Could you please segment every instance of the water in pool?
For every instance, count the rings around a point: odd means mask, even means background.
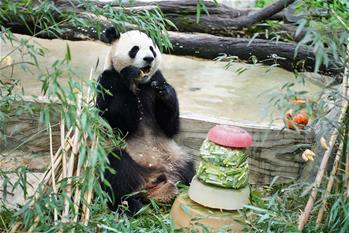
[[[222,117],[238,121],[243,121],[259,123],[271,123],[272,117],[265,117],[265,113],[274,113],[274,120],[273,124],[281,124],[283,120],[279,119],[282,114],[269,107],[269,101],[272,94],[279,91],[283,85],[289,82],[296,82],[294,89],[299,91],[302,90],[308,91],[310,96],[316,96],[320,93],[322,86],[311,79],[305,79],[304,85],[297,81],[293,73],[284,70],[280,68],[270,68],[263,66],[255,66],[239,63],[234,63],[229,69],[225,69],[226,63],[199,59],[187,57],[182,57],[170,55],[163,55],[161,69],[168,82],[176,88],[179,98],[181,111],[186,112],[215,117]],[[96,63],[99,58],[99,64],[97,73],[100,73],[103,66],[105,56],[108,50],[108,46],[100,42],[86,41],[73,41],[37,39],[33,39],[32,42],[39,44],[49,50],[45,58],[39,59],[39,62],[49,68],[55,60],[63,58],[68,43],[71,50],[72,56],[72,64],[77,73],[82,77],[88,78],[90,70]],[[11,71],[14,77],[20,77],[25,91],[24,95],[40,95],[41,86],[37,78],[37,73],[34,68],[29,72],[16,67],[13,71],[9,69],[4,70],[0,70],[1,80],[7,80]],[[16,44],[12,45],[3,42],[1,48],[1,53],[4,55],[11,51]],[[14,62],[21,60],[20,54],[16,52],[10,55]],[[239,74],[236,71],[247,68],[243,73]],[[16,35],[21,38],[29,38],[29,37]]]

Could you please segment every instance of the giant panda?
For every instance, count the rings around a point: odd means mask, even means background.
[[[116,173],[106,171],[105,176],[110,185],[105,187],[105,191],[113,198],[108,204],[110,209],[114,211],[118,209],[119,204],[124,201],[125,196],[129,196],[126,200],[130,212],[134,213],[144,205],[144,200],[151,198],[164,203],[171,202],[178,192],[176,184],[180,182],[188,185],[194,174],[194,166],[193,159],[181,150],[173,139],[179,130],[179,105],[175,89],[167,82],[159,69],[161,54],[158,48],[146,34],[137,30],[133,30],[120,34],[113,28],[108,28],[104,34],[111,46],[105,62],[104,70],[98,80],[98,92],[96,100],[96,105],[101,115],[115,131],[121,133],[127,145],[125,149],[118,149],[114,151],[118,156],[108,155],[110,166]],[[127,195],[142,190],[146,190],[146,195],[139,195],[131,196]]]

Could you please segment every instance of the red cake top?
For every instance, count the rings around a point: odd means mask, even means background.
[[[246,131],[245,130],[238,127],[231,126],[225,125],[217,125],[211,129],[208,133],[208,139],[214,143],[225,147],[240,148],[245,148],[249,147],[252,143],[252,136]]]

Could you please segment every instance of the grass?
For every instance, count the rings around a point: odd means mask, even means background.
[[[240,212],[243,217],[244,232],[299,232],[297,228],[298,217],[308,198],[308,191],[309,184],[301,183],[287,183],[253,189],[251,196],[252,203]],[[91,219],[87,227],[79,223],[73,224],[61,224],[54,226],[44,227],[40,230],[47,232],[55,232],[59,230],[63,230],[63,232],[69,232],[74,228],[76,232],[96,232],[98,228],[100,232],[157,232],[161,233],[170,232],[189,232],[189,230],[175,230],[173,222],[169,214],[171,205],[158,205],[156,202],[152,201],[137,213],[135,217],[130,217],[124,214],[117,214],[109,211],[101,200],[96,200],[91,207]],[[311,218],[304,231],[305,232],[333,232],[344,233],[349,231],[349,200],[340,192],[341,188],[337,183],[336,193],[332,193],[324,221],[321,228],[317,229],[315,223],[316,215],[321,203],[318,201],[312,213]],[[0,212],[0,230],[6,232],[16,213],[9,209],[2,208]]]
[[[242,213],[245,217],[245,228],[246,232],[298,232],[298,218],[308,199],[308,184],[293,183],[288,185],[264,188],[262,192],[255,191],[253,205],[247,207]],[[321,202],[321,198],[316,202],[309,221],[304,230],[304,232],[337,232],[343,233],[349,231],[349,202],[347,197],[337,189],[331,196],[323,223],[318,229],[316,226],[316,218]]]
[[[106,206],[105,199],[97,197],[90,207],[91,211],[91,218],[89,222],[86,226],[79,222],[66,224],[59,222],[55,225],[50,225],[40,224],[35,230],[35,232],[56,232],[60,231],[65,232],[71,232],[73,229],[76,232],[118,232],[122,233],[127,232],[175,232],[174,225],[170,217],[169,212],[172,205],[158,205],[155,201],[151,201],[145,206],[133,217],[128,216],[127,214],[111,212]],[[8,232],[15,219],[18,217],[19,212],[9,209],[2,205],[0,209],[0,232]],[[125,205],[120,208],[126,211],[128,207]]]

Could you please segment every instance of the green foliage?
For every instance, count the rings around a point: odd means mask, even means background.
[[[349,34],[349,3],[345,0],[324,1],[316,0],[307,0],[305,1],[301,1],[297,7],[299,11],[304,11],[307,16],[299,21],[296,34],[299,34],[302,30],[306,30],[305,36],[303,38],[298,44],[299,46],[306,45],[312,48],[316,56],[315,72],[318,72],[319,68],[323,65],[327,67],[330,65],[336,66],[338,69],[342,69],[348,61],[348,56],[346,51]],[[319,12],[319,10],[326,13],[322,16],[318,17],[315,13]]]
[[[2,208],[1,210],[0,208],[0,229],[5,231],[6,233],[9,229],[10,225],[8,225],[12,222],[12,218],[14,214],[14,211],[10,209],[6,208]]]
[[[304,13],[305,17],[298,22],[297,34],[300,34],[302,30],[305,30],[305,35],[298,45],[306,45],[313,49],[316,56],[316,60],[315,73],[322,66],[336,65],[341,70],[348,65],[347,45],[349,33],[349,2],[345,0],[325,1],[317,0],[300,1],[298,9]],[[300,213],[299,210],[303,210],[309,196],[311,184],[293,184],[280,187],[269,187],[264,194],[257,193],[253,198],[254,202],[247,208],[251,211],[248,215],[245,211],[246,220],[246,231],[251,232],[298,232],[297,226]],[[348,215],[349,205],[348,198],[344,195],[343,176],[337,176],[335,187],[330,196],[322,225],[318,229],[316,226],[316,218],[323,197],[324,187],[322,186],[319,191],[320,198],[315,204],[308,223],[305,227],[304,232],[349,232],[349,222]],[[306,92],[298,92],[293,89],[294,83],[288,83],[281,89],[283,93],[278,93],[273,96],[271,100],[273,107],[277,107],[281,109],[294,108],[294,106],[290,106],[289,99],[306,95]],[[307,103],[306,108],[309,113],[315,118],[315,122],[327,123],[323,116],[329,110],[325,108],[325,97],[313,103]],[[343,98],[336,87],[326,87],[325,89],[332,100],[340,100]],[[332,125],[340,131],[340,140],[348,141],[348,135],[343,133],[345,126],[349,124],[347,119],[342,125]],[[345,170],[342,162],[339,172]],[[320,9],[326,14],[318,15]],[[342,154],[345,155],[349,151],[347,146],[347,151]]]
[[[254,191],[252,194],[252,205],[247,206],[241,213],[245,218],[245,232],[298,232],[298,223],[300,212],[306,204],[309,196],[310,184],[305,184],[293,183],[266,187],[259,191]],[[314,207],[311,213],[311,217],[303,232],[340,232],[344,233],[349,231],[349,220],[348,218],[349,202],[340,186],[337,186],[337,191],[330,196],[328,204],[328,208],[325,212],[325,217],[322,225],[318,228],[316,228],[316,219],[318,211],[321,205],[321,200],[316,202]],[[320,195],[322,195],[324,189],[320,189]]]
[[[312,49],[316,56],[316,64],[314,72],[318,72],[321,66],[335,65],[338,69],[342,70],[349,65],[348,61],[349,57],[347,50],[349,31],[349,2],[345,0],[326,1],[320,0],[306,0],[299,3],[298,9],[304,13],[305,17],[298,22],[297,35],[305,30],[305,35],[298,45],[305,45]],[[308,199],[311,184],[300,184],[294,183],[268,187],[260,192],[256,191],[252,192],[252,203],[242,213],[245,218],[245,232],[298,232],[298,222],[300,214],[300,210],[303,210]],[[324,187],[322,186],[319,191],[318,197],[320,197],[316,202],[310,218],[303,232],[349,232],[349,219],[348,217],[349,205],[348,199],[344,193],[343,181],[343,177],[337,175],[335,188],[330,195],[322,226],[316,229],[316,218],[323,197]],[[349,143],[348,135],[344,133],[344,129],[348,124],[348,112],[345,122],[339,125],[329,122],[324,116],[330,110],[326,104],[326,97],[328,96],[330,100],[339,103],[344,98],[338,91],[335,80],[322,90],[328,95],[321,95],[321,99],[316,99],[311,102],[306,102],[305,107],[307,111],[313,118],[312,124],[319,122],[329,124],[338,129],[340,133],[340,140]],[[299,112],[300,108],[290,103],[290,99],[306,97],[308,92],[294,90],[295,83],[291,81],[283,86],[278,92],[269,89],[268,94],[272,93],[270,101],[270,107],[282,111],[292,108]],[[222,56],[217,60],[228,60],[228,68],[232,62],[239,61],[236,57]],[[296,71],[295,74],[298,82],[304,83],[304,79]],[[341,172],[345,169],[342,162],[341,167],[337,172]],[[347,145],[347,151],[343,155],[349,153],[349,149]],[[326,14],[319,14],[319,9]],[[304,145],[296,145],[300,148]],[[239,70],[238,73],[245,71]],[[270,112],[270,108],[266,111]]]
[[[261,8],[262,8],[271,3],[272,2],[274,1],[272,0],[257,0],[256,3],[256,7]]]
[[[98,110],[94,105],[93,99],[85,97],[96,95],[96,85],[95,78],[86,81],[77,76],[70,64],[71,56],[69,46],[67,50],[65,57],[61,60],[54,61],[50,70],[43,71],[38,77],[42,84],[42,94],[48,98],[49,103],[41,108],[39,114],[39,123],[47,127],[51,127],[52,117],[52,113],[60,113],[66,129],[79,128],[78,139],[80,145],[79,150],[80,160],[79,162],[80,166],[88,159],[90,165],[84,168],[84,173],[79,177],[73,177],[72,187],[78,187],[82,190],[93,190],[95,195],[105,201],[107,197],[101,188],[99,179],[103,179],[103,173],[107,166],[107,158],[110,148],[106,146],[109,142],[113,148],[118,147],[122,147],[122,140],[114,135],[113,131],[110,127],[99,115]],[[26,204],[21,207],[14,215],[15,219],[22,221],[26,229],[32,226],[36,218],[38,224],[37,229],[39,231],[53,228],[65,227],[64,223],[56,225],[52,217],[53,210],[63,210],[63,201],[67,194],[66,192],[56,193],[50,188],[47,192],[41,184],[37,191],[38,197],[33,196],[27,197],[26,193],[26,176],[19,173],[18,184],[12,185],[15,187],[20,185],[24,192],[24,196],[27,200]],[[5,99],[0,100],[2,104],[4,102],[9,109],[6,111],[10,112],[19,104],[14,102],[17,99]],[[56,184],[63,189],[69,184],[67,178]],[[90,142],[95,143],[95,147],[91,147]],[[89,89],[90,95],[86,94],[86,89]],[[74,216],[76,214],[73,210],[70,214]],[[35,199],[35,205],[30,205]],[[6,116],[6,112],[2,112],[2,114]],[[27,40],[24,45],[28,45]],[[34,110],[29,108],[29,112]]]
[[[209,15],[209,12],[208,11],[204,0],[196,0],[197,4],[196,5],[196,23],[198,24],[200,21],[200,17],[202,12],[203,12],[208,15]],[[214,0],[214,2],[217,6],[218,4],[217,0]]]
[[[0,6],[0,24],[5,25],[23,25],[30,34],[34,36],[45,36],[60,38],[70,30],[65,25],[73,25],[83,30],[88,31],[92,33],[96,33],[98,38],[101,38],[103,29],[107,26],[115,26],[120,32],[124,32],[131,26],[145,31],[158,45],[160,49],[172,48],[166,28],[176,28],[172,22],[164,17],[160,9],[144,10],[130,13],[122,7],[118,10],[113,9],[113,2],[107,4],[102,8],[98,7],[93,0],[79,0],[71,2],[71,7],[63,9],[56,6],[52,1],[46,0],[30,1],[32,0],[18,0],[20,1],[4,0]],[[75,9],[81,9],[94,14],[81,14]],[[103,20],[104,16],[108,21]]]
[[[34,232],[55,232],[59,231],[66,232],[72,232],[73,230],[76,232],[116,232],[120,233],[133,232],[174,232],[174,225],[169,216],[169,206],[164,206],[160,207],[156,203],[152,201],[146,206],[139,211],[135,217],[128,217],[127,215],[114,213],[110,212],[106,207],[105,203],[101,199],[97,198],[90,207],[92,219],[87,226],[79,222],[66,224],[58,221],[57,224],[47,225],[41,224]],[[0,212],[0,229],[8,231],[10,226],[9,223],[12,223],[14,218],[16,218],[16,213],[12,210],[3,208]],[[28,219],[33,218],[28,213]],[[42,215],[43,218],[47,219],[47,216]]]
[[[108,24],[110,24],[117,28],[121,32],[128,30],[128,25],[133,25],[137,28],[146,32],[155,42],[161,50],[166,49],[172,48],[166,28],[171,28],[176,29],[176,26],[169,20],[164,17],[160,9],[156,8],[151,10],[145,10],[134,12],[129,13],[123,8],[117,11],[113,8],[113,3],[106,4],[103,8],[97,7],[94,1],[88,0],[90,1],[83,1],[83,5],[85,9],[89,12],[93,12],[96,16],[103,16],[108,18]],[[96,29],[99,34],[102,27],[101,23],[93,17],[87,17],[87,19],[85,27],[92,27]]]

